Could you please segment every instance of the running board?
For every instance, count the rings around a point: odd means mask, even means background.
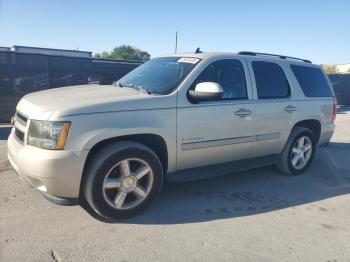
[[[278,154],[273,154],[275,155],[271,155],[253,158],[241,160],[218,164],[187,169],[169,173],[165,177],[166,181],[175,182],[186,182],[191,181],[218,176],[230,174],[237,172],[251,169],[263,166],[273,165],[277,163],[278,158]]]

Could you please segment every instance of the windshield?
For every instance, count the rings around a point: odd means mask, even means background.
[[[164,94],[168,94],[174,90],[177,86],[187,75],[195,66],[199,60],[198,58],[183,57],[164,57],[153,59],[141,65],[119,80],[118,83],[120,86],[133,87],[138,87],[143,89],[149,93]]]

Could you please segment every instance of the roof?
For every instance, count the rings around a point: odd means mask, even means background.
[[[193,57],[197,58],[204,59],[212,57],[229,56],[236,55],[234,56],[238,55],[237,53],[227,52],[202,52],[198,53],[192,52],[182,52],[184,53],[168,54],[160,56],[162,57],[167,57],[171,56],[178,57]]]
[[[180,53],[163,55],[160,57],[167,57],[171,56],[174,57],[192,57],[201,59],[216,58],[221,59],[219,58],[230,57],[245,57],[243,58],[250,57],[263,58],[267,60],[280,61],[285,61],[306,64],[311,65],[312,63],[305,59],[297,58],[282,55],[268,54],[261,53],[247,52],[241,52],[237,53],[229,52],[203,52],[199,53],[191,52],[183,52],[185,53]],[[256,54],[256,56],[250,55],[248,55],[248,53],[252,54]],[[282,59],[282,57],[286,58],[288,59]],[[247,54],[242,54],[242,53],[246,53]]]

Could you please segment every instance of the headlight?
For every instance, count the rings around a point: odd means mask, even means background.
[[[68,135],[70,127],[70,122],[57,122],[43,121],[31,120],[30,123],[28,135],[27,140],[27,144],[41,148],[46,149],[56,150],[60,150],[64,149],[65,145]]]

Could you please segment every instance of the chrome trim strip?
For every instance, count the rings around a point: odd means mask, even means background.
[[[201,142],[197,142],[183,143],[181,146],[181,150],[189,150],[203,148],[219,146],[234,144],[243,143],[252,142],[256,141],[255,136],[247,136],[245,137],[240,137],[224,139],[214,140],[210,140]]]
[[[213,147],[227,145],[242,143],[253,142],[265,140],[276,139],[280,138],[281,135],[278,131],[274,133],[263,134],[255,136],[250,136],[231,138],[225,139],[211,140],[195,142],[182,143],[181,148],[182,151],[190,150],[195,149]]]
[[[26,126],[22,125],[22,123],[16,120],[13,126],[18,129],[24,133],[26,132]]]
[[[272,133],[257,135],[256,137],[256,141],[267,140],[280,138],[280,133],[278,132],[274,133]]]
[[[15,120],[25,127],[26,127],[28,119],[27,117],[26,117],[22,114],[18,112],[16,112],[15,116]]]

